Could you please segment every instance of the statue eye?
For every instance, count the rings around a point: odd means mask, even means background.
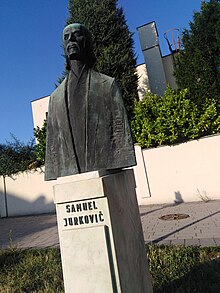
[[[68,40],[69,36],[69,34],[65,34],[64,36],[64,40]]]
[[[75,37],[77,37],[81,36],[80,32],[78,31],[77,30],[74,34]]]

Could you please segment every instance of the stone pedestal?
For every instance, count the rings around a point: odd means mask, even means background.
[[[91,172],[65,178],[71,181],[64,184],[64,177],[58,180],[58,184],[54,186],[54,197],[56,206],[62,263],[64,280],[65,292],[68,293],[76,292],[83,293],[111,293],[115,292],[130,293],[139,293],[152,292],[151,280],[147,264],[146,253],[135,191],[135,184],[133,170],[124,170],[113,174],[109,173]]]

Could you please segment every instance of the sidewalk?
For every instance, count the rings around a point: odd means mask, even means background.
[[[16,217],[8,218],[4,218],[0,219],[0,248],[4,248],[10,245],[10,240],[12,243],[12,245],[18,248],[44,247],[50,247],[59,245],[56,215],[54,214],[44,214],[46,215],[28,216]]]
[[[140,213],[143,229],[145,241],[147,243],[151,242],[161,244],[179,244],[190,245],[213,246],[220,246],[220,201],[211,201],[209,202],[183,203],[176,205],[167,205],[169,204],[142,206],[140,208]],[[0,219],[0,248],[4,248],[8,246],[11,240],[13,245],[19,248],[46,247],[59,246],[58,233],[57,228],[56,215],[52,214],[46,214],[48,215],[29,216]],[[180,220],[172,219],[179,216],[174,214],[188,215],[188,217]],[[163,220],[159,219],[162,215],[171,220]]]
[[[206,202],[183,203],[176,205],[158,205],[144,206],[140,207],[140,212],[141,218],[145,241],[161,244],[177,244],[190,245],[213,246],[220,246],[220,201],[212,201],[205,203]],[[172,214],[182,214],[190,216],[186,218],[178,220],[164,220],[158,219],[162,216],[169,215]]]

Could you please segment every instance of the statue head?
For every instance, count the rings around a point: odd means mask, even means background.
[[[71,69],[70,68],[70,61],[73,60],[78,60],[85,64],[87,64],[91,68],[94,64],[96,59],[94,53],[93,49],[92,36],[88,29],[83,25],[81,24],[75,23],[69,25],[64,28],[63,35],[63,43],[66,60],[67,66],[67,70]]]

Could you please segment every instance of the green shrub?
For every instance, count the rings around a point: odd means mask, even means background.
[[[46,145],[46,136],[47,122],[45,119],[42,128],[38,127],[34,128],[34,134],[37,141],[37,143],[35,147],[35,151],[36,159],[39,164],[39,165],[43,165],[45,161]]]
[[[32,140],[26,144],[17,139],[16,137],[12,135],[12,141],[5,144],[0,144],[0,175],[7,176],[8,176],[24,171],[28,169],[30,164],[35,160],[34,149],[34,141]]]
[[[169,86],[168,86],[164,96],[162,97],[148,93],[144,99],[138,102],[136,102],[134,112],[134,118],[131,125],[133,136],[137,142],[143,147],[153,147],[161,145],[168,145],[183,142],[210,134],[217,133],[220,129],[220,120],[217,102],[214,100],[206,100],[201,110],[198,109],[195,103],[191,101],[190,93],[188,89],[181,90],[180,92],[176,92]]]

